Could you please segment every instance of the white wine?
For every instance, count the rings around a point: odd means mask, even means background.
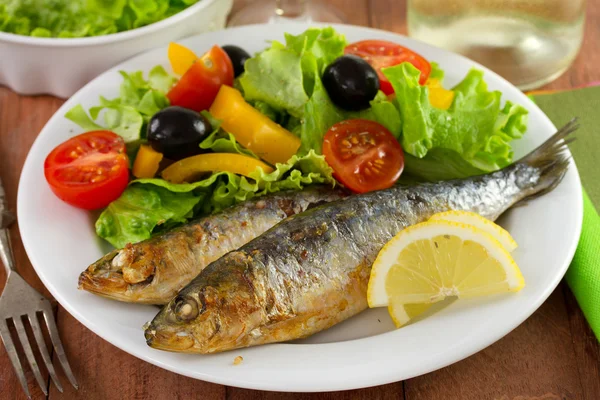
[[[422,41],[462,54],[488,67],[504,77],[523,90],[535,88],[555,79],[569,67],[579,50],[583,36],[585,0],[408,0],[408,27],[410,36]]]

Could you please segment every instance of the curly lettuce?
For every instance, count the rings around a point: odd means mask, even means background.
[[[386,77],[390,80],[396,95],[395,103],[401,115],[402,121],[402,130],[401,143],[408,156],[406,162],[406,172],[428,180],[437,180],[464,177],[497,170],[512,163],[513,153],[510,142],[521,137],[526,132],[527,109],[508,101],[501,106],[501,92],[488,90],[481,71],[472,69],[463,80],[452,89],[456,95],[449,110],[438,109],[430,105],[428,87],[419,85],[420,72],[408,62],[382,70]]]
[[[169,223],[183,223],[193,216],[193,208],[202,200],[203,192],[176,192],[169,188],[133,182],[118,199],[110,204],[102,213],[95,225],[97,235],[109,241],[113,246],[120,248],[129,243],[134,243],[149,238],[152,232],[157,226]]]
[[[245,63],[245,72],[239,79],[239,83],[243,90],[245,99],[249,101],[262,101],[278,111],[285,111],[294,117],[301,118],[304,114],[304,107],[310,97],[316,76],[332,61],[343,54],[343,50],[347,43],[345,37],[337,32],[332,28],[312,28],[299,35],[285,34],[285,45],[277,41],[273,41],[270,48],[254,56]]]
[[[89,115],[81,105],[77,105],[67,112],[65,116],[85,130],[98,130],[105,129],[113,131],[122,137],[126,143],[134,143],[144,138],[145,125],[155,113],[168,106],[169,102],[165,94],[174,83],[176,79],[168,74],[162,66],[156,66],[149,72],[147,80],[144,77],[142,71],[138,71],[130,73],[120,71],[123,80],[119,90],[119,97],[112,99],[107,99],[101,96],[99,101],[100,105],[90,108]],[[103,122],[97,121],[102,114]]]

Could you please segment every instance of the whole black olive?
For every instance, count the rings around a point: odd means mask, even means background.
[[[178,160],[204,152],[199,146],[200,142],[206,138],[211,132],[212,128],[209,121],[202,115],[186,108],[176,106],[172,106],[164,109],[153,115],[148,124],[147,135],[148,140],[154,150],[162,153],[167,159]]]
[[[243,73],[245,69],[245,61],[252,57],[246,51],[241,48],[237,46],[231,45],[226,45],[221,47],[228,55],[232,62],[234,70],[234,76],[236,77]]]
[[[368,108],[371,100],[373,100],[378,92],[380,84],[378,76],[375,70],[365,61],[361,58],[353,55],[345,55],[338,58],[325,69],[322,79],[323,84],[334,104],[345,110],[356,111]]]

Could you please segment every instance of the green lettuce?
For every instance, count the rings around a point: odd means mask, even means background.
[[[117,0],[111,1],[97,0],[0,0],[0,31],[38,37],[50,37],[69,38],[104,35],[129,30],[162,20],[184,9],[199,0]]]
[[[119,71],[123,78],[119,91],[119,97],[110,100],[100,96],[100,105],[90,108],[89,115],[81,105],[77,105],[66,113],[65,117],[76,123],[85,130],[94,130],[105,129],[113,131],[122,137],[126,143],[135,143],[145,138],[145,126],[153,114],[170,105],[165,94],[174,83],[176,79],[168,74],[162,66],[156,66],[149,73],[146,80],[141,70],[131,73]],[[103,122],[97,121],[103,111]]]
[[[445,75],[444,71],[440,68],[438,63],[436,62],[430,62],[431,68],[430,74],[428,79],[436,79],[441,83],[443,83],[443,80]]]
[[[261,101],[267,104],[277,111],[285,111],[297,117],[302,115],[304,104],[308,101],[308,97],[303,88],[303,79],[299,56],[295,53],[284,49],[271,48],[246,61],[245,66],[245,72],[239,80],[244,92],[245,99],[251,101]]]
[[[202,193],[188,192],[177,192],[155,185],[149,185],[133,182],[117,200],[111,203],[102,213],[95,225],[97,234],[108,241],[117,248],[122,248],[128,243],[134,243],[149,238],[152,232],[157,226],[168,223],[182,223],[192,216],[194,207],[202,200]]]
[[[508,101],[501,107],[501,92],[488,90],[483,78],[483,71],[472,69],[463,80],[452,89],[456,94],[452,104],[448,110],[440,110],[430,105],[428,88],[418,84],[420,72],[408,62],[396,66],[384,69],[385,76],[390,80],[396,94],[396,105],[400,112],[403,124],[401,141],[404,151],[413,157],[407,157],[406,166],[407,172],[429,180],[456,178],[492,171],[505,167],[512,162],[513,152],[510,142],[521,137],[526,132],[527,110]]]
[[[343,50],[347,43],[344,36],[329,27],[324,29],[312,28],[297,36],[285,34],[285,44],[273,40],[271,47],[248,60],[245,64],[245,72],[238,80],[243,90],[245,99],[251,101],[262,101],[278,111],[284,111],[295,117],[300,118],[304,115],[304,107],[310,97],[316,76],[320,74],[329,63],[343,54]]]

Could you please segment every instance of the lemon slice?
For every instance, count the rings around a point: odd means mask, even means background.
[[[391,315],[397,326],[403,325],[412,318],[427,309],[430,304],[442,300],[449,295],[465,298],[519,290],[524,286],[524,280],[518,267],[508,252],[497,239],[490,234],[472,225],[444,220],[431,220],[405,229],[383,247],[373,265],[368,288],[368,302],[370,307],[388,306]]]
[[[501,243],[508,252],[512,252],[517,248],[517,244],[508,231],[491,221],[483,217],[476,213],[464,211],[449,211],[445,212],[439,213],[433,215],[429,220],[442,220],[458,222],[474,226],[488,233]]]

